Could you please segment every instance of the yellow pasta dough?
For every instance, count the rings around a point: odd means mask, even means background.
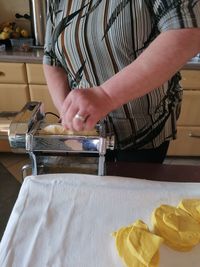
[[[180,251],[189,251],[200,242],[200,199],[183,199],[177,207],[163,204],[155,209],[152,214],[152,222],[154,229],[154,233],[150,232],[147,225],[142,220],[137,220],[134,224],[123,227],[113,233],[116,243],[116,247],[119,255],[127,267],[157,267],[159,263],[159,249],[162,242],[164,242],[173,249]]]
[[[97,131],[94,129],[93,129],[89,131],[73,131],[65,129],[61,124],[50,124],[52,125],[45,126],[42,131],[47,134],[51,134],[64,135],[73,135],[90,136],[94,136],[98,135]]]
[[[184,210],[200,223],[200,199],[184,199],[179,203],[178,207]]]
[[[167,205],[162,205],[155,209],[152,215],[152,225],[153,223],[155,233],[163,237],[165,241],[164,241],[167,245],[176,250],[183,251],[188,251],[192,249],[195,245],[199,243],[200,239],[200,224],[185,211],[175,207]]]
[[[143,267],[147,266],[150,267],[154,267],[158,266],[159,262],[159,249],[160,245],[163,241],[162,238],[150,232],[146,224],[139,220],[132,225],[125,227],[120,228],[114,235],[116,239],[116,246],[119,255],[123,260],[127,267]]]

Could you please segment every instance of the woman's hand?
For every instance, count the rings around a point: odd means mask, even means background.
[[[72,130],[78,131],[85,130],[89,130],[93,129],[97,122],[108,114],[112,110],[114,109],[114,105],[112,102],[112,100],[101,87],[93,87],[95,88],[79,89],[75,89],[71,91],[65,99],[61,108],[61,115],[62,125],[66,128]]]

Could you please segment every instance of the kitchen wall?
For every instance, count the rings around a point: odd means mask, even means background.
[[[30,14],[29,9],[29,0],[0,0],[0,24],[7,21],[14,21],[20,26],[27,29],[28,30],[30,30],[30,21],[27,20],[22,18],[20,19],[16,19],[14,14],[19,13],[20,15],[24,15],[25,13]]]

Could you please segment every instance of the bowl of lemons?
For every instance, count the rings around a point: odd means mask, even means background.
[[[11,47],[14,50],[24,51],[29,50],[30,47],[33,46],[33,38],[31,38],[31,37],[28,30],[24,28],[19,27],[15,22],[5,22],[0,25],[0,42],[6,44],[7,47]]]

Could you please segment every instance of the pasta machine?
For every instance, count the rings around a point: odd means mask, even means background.
[[[59,155],[62,159],[62,165],[72,164],[73,161],[80,166],[82,162],[86,162],[89,169],[91,163],[96,163],[98,167],[96,171],[98,175],[105,175],[105,156],[107,149],[114,149],[115,140],[113,132],[108,120],[105,119],[99,122],[92,131],[72,132],[64,129],[59,122],[53,123],[48,122],[43,110],[43,106],[41,102],[28,102],[12,119],[9,125],[8,134],[8,138],[10,146],[13,152],[18,153],[29,153],[31,162],[30,166],[33,175],[37,175],[40,166],[46,164],[55,165],[61,163],[55,162]]]

